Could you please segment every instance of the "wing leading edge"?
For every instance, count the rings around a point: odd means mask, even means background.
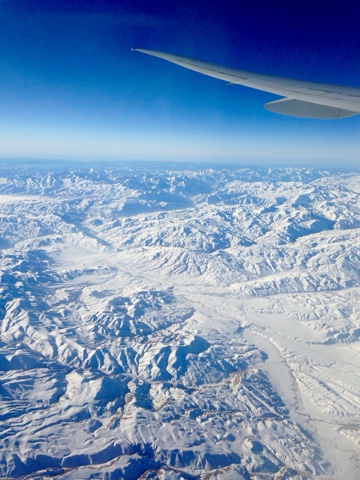
[[[285,115],[309,118],[337,119],[356,115],[360,113],[360,88],[333,85],[329,84],[310,82],[255,73],[224,67],[172,54],[156,51],[140,49],[131,49],[163,59],[199,73],[235,84],[249,87],[285,97],[263,105],[267,110]]]

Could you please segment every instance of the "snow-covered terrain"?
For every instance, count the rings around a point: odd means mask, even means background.
[[[360,172],[345,173],[306,169],[171,168],[166,166],[47,166],[11,165],[0,164],[0,316],[1,320],[0,359],[0,478],[121,479],[312,479],[360,479]]]

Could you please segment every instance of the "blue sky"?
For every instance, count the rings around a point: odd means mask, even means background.
[[[360,86],[360,40],[354,2],[286,2],[202,1],[158,2],[84,1],[0,0],[0,106],[0,157],[137,159],[234,161],[244,163],[304,164],[354,166],[359,165],[360,139],[360,116],[336,121],[308,120],[279,116],[263,109],[263,103],[277,99],[273,95],[237,86],[227,86],[225,82],[203,76],[157,59],[129,51],[131,47],[162,50],[246,70],[330,83]]]

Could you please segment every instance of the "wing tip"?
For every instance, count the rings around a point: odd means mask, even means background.
[[[136,51],[144,53],[152,54],[154,52],[151,50],[149,50],[137,48],[131,48],[131,51]]]

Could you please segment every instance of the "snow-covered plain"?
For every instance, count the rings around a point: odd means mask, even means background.
[[[0,165],[0,298],[1,337],[0,342],[0,478],[123,479],[337,479],[357,480],[360,476],[360,172],[343,173],[309,169],[172,168],[165,166],[100,166],[93,168],[66,165],[37,167]]]

